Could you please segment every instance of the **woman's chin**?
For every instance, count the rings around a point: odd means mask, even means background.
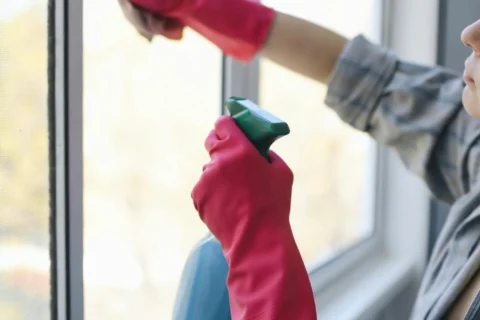
[[[473,117],[480,119],[480,104],[476,94],[476,92],[472,92],[472,90],[467,86],[464,87],[462,94],[462,99],[463,105],[466,111]]]

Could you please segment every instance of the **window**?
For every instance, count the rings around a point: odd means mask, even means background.
[[[127,23],[116,1],[99,2],[95,0],[84,0],[84,172],[84,260],[85,320],[102,319],[171,319],[174,299],[184,262],[191,248],[208,232],[193,208],[190,192],[201,173],[201,168],[209,159],[202,143],[222,110],[222,56],[220,51],[188,29],[184,41],[178,42],[156,39],[150,45]]]
[[[290,165],[296,174],[292,214],[294,231],[304,257],[309,264],[321,319],[372,319],[406,284],[413,265],[426,256],[420,251],[426,220],[417,218],[427,196],[407,176],[396,159],[382,149],[374,147],[366,136],[352,131],[340,122],[330,110],[322,105],[325,88],[266,61],[255,61],[245,67],[226,58],[212,45],[188,29],[181,43],[157,38],[150,44],[140,37],[124,18],[115,1],[22,0],[8,2],[0,12],[0,227],[0,319],[24,320],[169,319],[182,268],[189,251],[207,232],[191,204],[190,192],[208,158],[203,146],[203,141],[221,111],[224,98],[231,95],[248,97],[288,122],[293,132],[274,144],[274,148]],[[396,50],[401,51],[403,39],[416,39],[415,53],[429,51],[431,33],[418,31],[426,13],[436,12],[433,0],[422,2],[422,10],[415,10],[410,2],[380,0],[298,1],[293,5],[286,1],[266,2],[277,9],[326,25],[349,37],[361,31],[375,40],[380,40],[379,12],[385,13],[383,3],[396,2],[391,12],[412,13],[408,22],[398,18]],[[418,42],[426,47],[417,51]],[[325,166],[336,168],[327,172]]]
[[[304,259],[308,263],[313,263],[335,255],[372,234],[375,222],[373,202],[375,198],[375,175],[373,170],[375,151],[373,143],[367,135],[355,131],[341,121],[332,110],[322,104],[327,87],[263,59],[260,63],[260,76],[259,101],[261,105],[287,121],[291,128],[291,135],[276,142],[275,147],[288,163],[295,174],[295,181],[292,202],[291,220],[295,235]],[[379,16],[375,14],[379,3],[373,0],[309,1],[296,2],[276,0],[266,0],[265,3],[279,10],[325,26],[348,37],[352,37],[359,33],[363,33],[371,39],[376,37]]]
[[[151,45],[142,39],[125,20],[116,3],[85,0],[84,7],[84,240],[85,319],[129,319],[136,316],[143,319],[168,318],[172,311],[173,301],[183,265],[191,248],[207,231],[197,217],[190,200],[190,191],[207,159],[203,146],[203,140],[222,110],[222,53],[188,29],[185,40],[180,43],[157,38]],[[373,228],[373,211],[362,209],[373,194],[369,188],[374,177],[365,175],[370,144],[366,136],[353,132],[322,104],[325,88],[266,62],[260,64],[260,104],[289,122],[293,133],[276,143],[275,147],[292,167],[296,175],[292,216],[296,236],[305,258],[310,261],[336,253],[370,235]],[[363,31],[368,33],[374,10],[373,1],[344,1],[328,6],[326,0],[312,7],[312,1],[297,6],[279,2],[279,9],[323,21],[350,35]],[[354,18],[344,15],[343,7],[353,4],[364,14]],[[307,14],[324,10],[322,15]],[[239,78],[234,70],[229,76]],[[348,178],[348,185],[338,183]]]
[[[49,193],[49,133],[48,110],[48,68],[47,1],[24,2],[8,1],[2,3],[0,13],[0,204],[0,319],[27,320],[48,319],[50,315],[50,280],[49,227],[50,200]]]

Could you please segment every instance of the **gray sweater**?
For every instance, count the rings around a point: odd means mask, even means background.
[[[346,122],[355,128],[368,133],[379,143],[389,146],[396,150],[406,167],[425,181],[434,195],[453,205],[447,221],[438,239],[424,277],[411,318],[415,320],[427,320],[441,319],[465,285],[477,271],[480,263],[480,247],[478,243],[480,236],[480,185],[479,181],[480,163],[480,121],[469,116],[463,108],[461,100],[464,84],[461,75],[441,67],[428,67],[400,61],[393,52],[369,42],[362,36],[357,36],[349,42],[337,64],[329,82],[326,104],[330,107]]]

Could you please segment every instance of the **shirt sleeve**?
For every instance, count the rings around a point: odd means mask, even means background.
[[[477,149],[477,142],[480,130],[479,121],[469,116],[463,108],[461,100],[464,83],[461,76],[445,68],[424,66],[399,60],[393,52],[371,43],[360,34],[348,43],[337,63],[329,81],[325,103],[333,109],[342,120],[359,130],[366,132],[379,143],[394,148],[408,169],[426,181],[435,196],[450,203],[468,191],[478,176],[480,153]]]

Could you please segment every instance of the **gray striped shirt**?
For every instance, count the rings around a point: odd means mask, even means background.
[[[355,128],[368,133],[379,143],[392,147],[409,170],[422,178],[436,197],[453,205],[446,223],[437,242],[423,280],[412,315],[414,320],[441,319],[463,287],[473,276],[480,264],[480,247],[478,243],[480,232],[480,186],[478,182],[480,167],[480,121],[470,117],[463,108],[461,100],[464,84],[461,75],[441,67],[427,67],[399,60],[393,52],[369,42],[362,36],[357,36],[349,42],[341,56],[330,79],[326,102],[346,122]]]

